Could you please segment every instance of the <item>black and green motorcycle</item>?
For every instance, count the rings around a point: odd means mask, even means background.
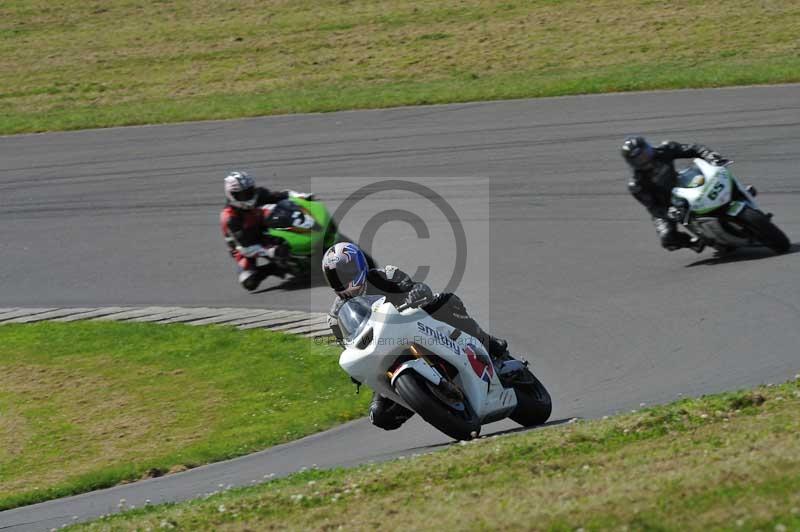
[[[351,240],[339,232],[337,225],[323,203],[317,200],[292,197],[281,201],[274,206],[267,216],[266,224],[268,228],[265,237],[276,243],[283,243],[288,249],[288,256],[274,262],[285,268],[285,272],[299,279],[308,279],[319,272],[322,256],[327,249],[337,243]],[[375,261],[367,253],[367,260],[371,268],[375,266]]]

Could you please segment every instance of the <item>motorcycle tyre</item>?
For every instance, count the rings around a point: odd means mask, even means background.
[[[544,424],[550,417],[552,410],[552,402],[550,394],[544,386],[533,373],[526,369],[528,375],[532,380],[532,382],[526,383],[512,384],[516,393],[517,401],[517,405],[509,418],[519,424],[526,427],[530,427]]]
[[[427,390],[426,385],[422,382],[423,378],[418,376],[412,371],[408,371],[398,376],[395,382],[395,390],[411,408],[427,422],[445,434],[457,440],[469,440],[477,436],[481,428],[479,420],[473,415],[469,420],[460,417],[446,407]]]
[[[746,206],[736,217],[737,221],[746,227],[753,237],[761,243],[775,252],[780,254],[789,251],[791,244],[789,240],[782,230],[772,223],[768,216],[758,210]]]

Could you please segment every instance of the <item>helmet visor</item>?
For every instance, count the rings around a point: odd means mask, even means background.
[[[366,272],[360,268],[357,259],[346,263],[340,262],[333,268],[323,268],[324,274],[327,282],[332,289],[339,295],[345,298],[352,297],[359,294],[365,285],[366,277]]]
[[[247,202],[251,200],[255,197],[255,188],[249,188],[239,191],[231,192],[231,196],[237,201],[243,202]]]
[[[640,169],[647,168],[652,165],[654,153],[651,146],[648,145],[634,150],[627,159],[629,163],[633,168]]]
[[[336,271],[336,270],[324,268],[324,273],[326,280],[328,284],[334,291],[338,292],[344,289],[340,278]]]
[[[335,268],[324,268],[325,277],[329,285],[334,291],[339,292],[346,290],[349,286],[351,281],[358,275],[358,270],[357,265],[354,261],[347,263],[338,263]]]

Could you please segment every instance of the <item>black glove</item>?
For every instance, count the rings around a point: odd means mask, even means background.
[[[679,223],[683,222],[685,218],[689,208],[688,202],[684,199],[673,199],[673,203],[668,209],[666,215],[669,220],[673,222]]]
[[[410,307],[417,308],[432,301],[434,296],[430,287],[423,283],[415,283],[412,289],[408,293],[404,302]]]
[[[682,221],[685,214],[685,210],[681,209],[680,207],[674,206],[670,206],[667,211],[666,217],[671,221],[678,223]]]

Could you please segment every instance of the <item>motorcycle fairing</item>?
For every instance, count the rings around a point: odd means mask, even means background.
[[[702,238],[712,246],[719,249],[752,245],[752,240],[736,229],[734,219],[746,205],[759,210],[754,198],[736,179],[727,168],[714,166],[702,159],[693,159],[693,165],[679,174],[678,186],[673,189],[673,198],[681,198],[687,201],[692,215],[685,225],[690,232]],[[723,208],[726,217],[721,217],[713,212]],[[701,172],[703,179],[698,178]]]
[[[492,367],[488,383],[475,373],[464,348],[470,343],[477,354],[491,361],[481,343],[475,338],[463,332],[452,344],[440,341],[439,334],[448,337],[454,332],[454,328],[433,318],[422,309],[407,309],[400,313],[392,303],[375,302],[368,323],[357,337],[347,343],[347,347],[341,355],[339,362],[344,371],[357,380],[367,385],[378,393],[404,406],[409,407],[394,390],[392,381],[400,372],[415,371],[431,383],[442,376],[422,357],[402,363],[398,368],[392,368],[399,357],[407,356],[411,344],[420,343],[422,349],[444,360],[459,372],[453,381],[462,391],[471,408],[481,420],[503,418],[517,405],[515,390],[504,388],[496,371]],[[371,334],[369,344],[360,341]],[[424,331],[432,331],[428,335]]]
[[[730,202],[732,197],[733,185],[732,177],[726,168],[714,166],[699,158],[693,161],[695,168],[690,167],[679,174],[679,182],[672,192],[673,198],[681,198],[687,201],[691,211],[697,214],[706,214],[713,211]],[[697,174],[697,169],[703,174],[702,185],[700,178]],[[684,187],[680,185],[689,185],[695,182],[694,186]]]
[[[732,201],[725,213],[730,216],[734,216],[738,215],[747,204],[743,201]]]
[[[335,239],[335,230],[331,238],[331,232],[327,229],[332,222],[331,217],[323,203],[316,201],[299,198],[289,198],[287,201],[295,205],[303,214],[297,226],[282,228],[270,228],[268,232],[270,236],[280,238],[288,243],[292,256],[303,257],[311,255],[315,251],[323,250],[330,246],[330,242]]]
[[[751,240],[747,238],[738,237],[725,230],[718,217],[700,217],[692,220],[687,227],[692,233],[698,236],[702,236],[707,241],[711,243],[712,247],[719,248],[727,246],[743,247],[752,244]]]

